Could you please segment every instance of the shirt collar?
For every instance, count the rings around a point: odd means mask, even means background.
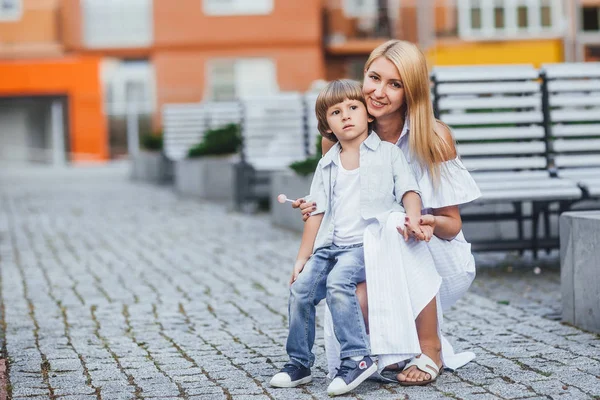
[[[341,150],[340,142],[336,142],[334,146],[332,146],[330,150],[323,156],[322,160],[323,166],[326,166],[332,163],[333,163],[337,165],[338,156]]]
[[[341,147],[338,141],[323,157],[322,163],[324,167],[332,163],[337,164],[339,159],[339,155],[341,151]],[[364,145],[372,151],[376,150],[381,142],[381,140],[377,134],[373,130],[360,146]]]
[[[377,134],[373,131],[372,130],[366,140],[363,143],[366,147],[373,151],[376,150],[381,142],[381,140]]]
[[[397,145],[399,144],[403,137],[409,134],[410,126],[409,117],[408,112],[405,116],[405,119],[403,128],[400,136],[396,144]]]

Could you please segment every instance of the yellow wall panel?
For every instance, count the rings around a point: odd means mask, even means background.
[[[448,44],[441,43],[431,48],[426,54],[431,65],[465,65],[488,64],[532,64],[538,68],[542,63],[563,62],[563,42],[559,39],[543,40],[504,41],[490,42],[464,42]]]

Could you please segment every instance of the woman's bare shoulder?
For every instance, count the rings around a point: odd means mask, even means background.
[[[450,127],[444,123],[436,119],[435,131],[440,138],[444,141],[446,145],[444,149],[444,157],[446,161],[455,159],[457,156],[457,152],[455,142]]]
[[[336,143],[330,140],[325,137],[322,137],[321,145],[322,147],[322,154],[325,155]]]

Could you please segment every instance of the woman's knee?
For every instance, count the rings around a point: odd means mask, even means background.
[[[366,282],[362,282],[357,285],[356,294],[362,313],[366,323],[368,323],[368,304],[367,289]]]

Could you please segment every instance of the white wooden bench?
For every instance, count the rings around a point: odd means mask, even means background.
[[[306,112],[306,121],[308,133],[308,154],[313,156],[316,152],[316,146],[318,140],[320,144],[321,136],[318,130],[318,121],[316,116],[315,109],[316,101],[318,96],[318,92],[309,92],[304,95],[305,108]]]
[[[600,63],[564,63],[560,64],[546,64],[542,66],[542,70],[548,97],[549,112],[547,117],[551,133],[549,140],[549,153],[552,165],[559,177],[571,180],[579,184],[584,191],[586,198],[600,198]]]
[[[276,95],[244,97],[242,102],[244,107],[244,120],[242,132],[244,140],[244,156],[246,161],[259,171],[269,171],[285,169],[293,162],[304,159],[306,154],[304,108],[303,96],[299,93],[280,93]]]
[[[238,193],[236,202],[240,208],[245,204],[268,200],[270,195],[270,186],[272,172],[287,169],[291,163],[306,158],[305,114],[303,97],[300,93],[290,92],[266,96],[246,96],[241,100],[244,107],[244,120],[242,128],[243,143],[243,161],[238,166],[237,178]]]
[[[581,190],[571,181],[551,177],[547,169],[544,117],[542,110],[542,94],[537,70],[529,65],[503,65],[491,66],[435,67],[431,73],[434,83],[435,107],[440,119],[452,127],[462,161],[471,172],[481,189],[483,195],[476,203],[509,203],[513,205],[513,212],[485,215],[477,214],[465,215],[465,220],[513,219],[518,223],[518,238],[516,242],[498,243],[480,243],[485,248],[537,248],[538,239],[537,234],[539,216],[548,203],[582,198]],[[532,244],[524,240],[523,225],[524,216],[522,206],[524,202],[532,203]]]
[[[190,148],[201,141],[206,131],[232,123],[241,124],[243,141],[240,164],[236,166],[236,201],[239,206],[244,202],[268,196],[269,192],[268,188],[270,172],[285,169],[293,162],[304,159],[307,154],[305,108],[305,97],[299,93],[281,93],[270,96],[247,96],[237,102],[208,102],[192,104],[170,104],[163,107],[164,143],[165,153],[170,160],[177,161],[186,157]]]
[[[163,107],[163,130],[164,150],[166,157],[173,161],[177,161],[186,158],[190,148],[201,142],[207,130],[221,127],[230,123],[240,124],[242,120],[242,110],[240,102],[216,102],[210,103],[205,103],[173,104],[168,104]]]

